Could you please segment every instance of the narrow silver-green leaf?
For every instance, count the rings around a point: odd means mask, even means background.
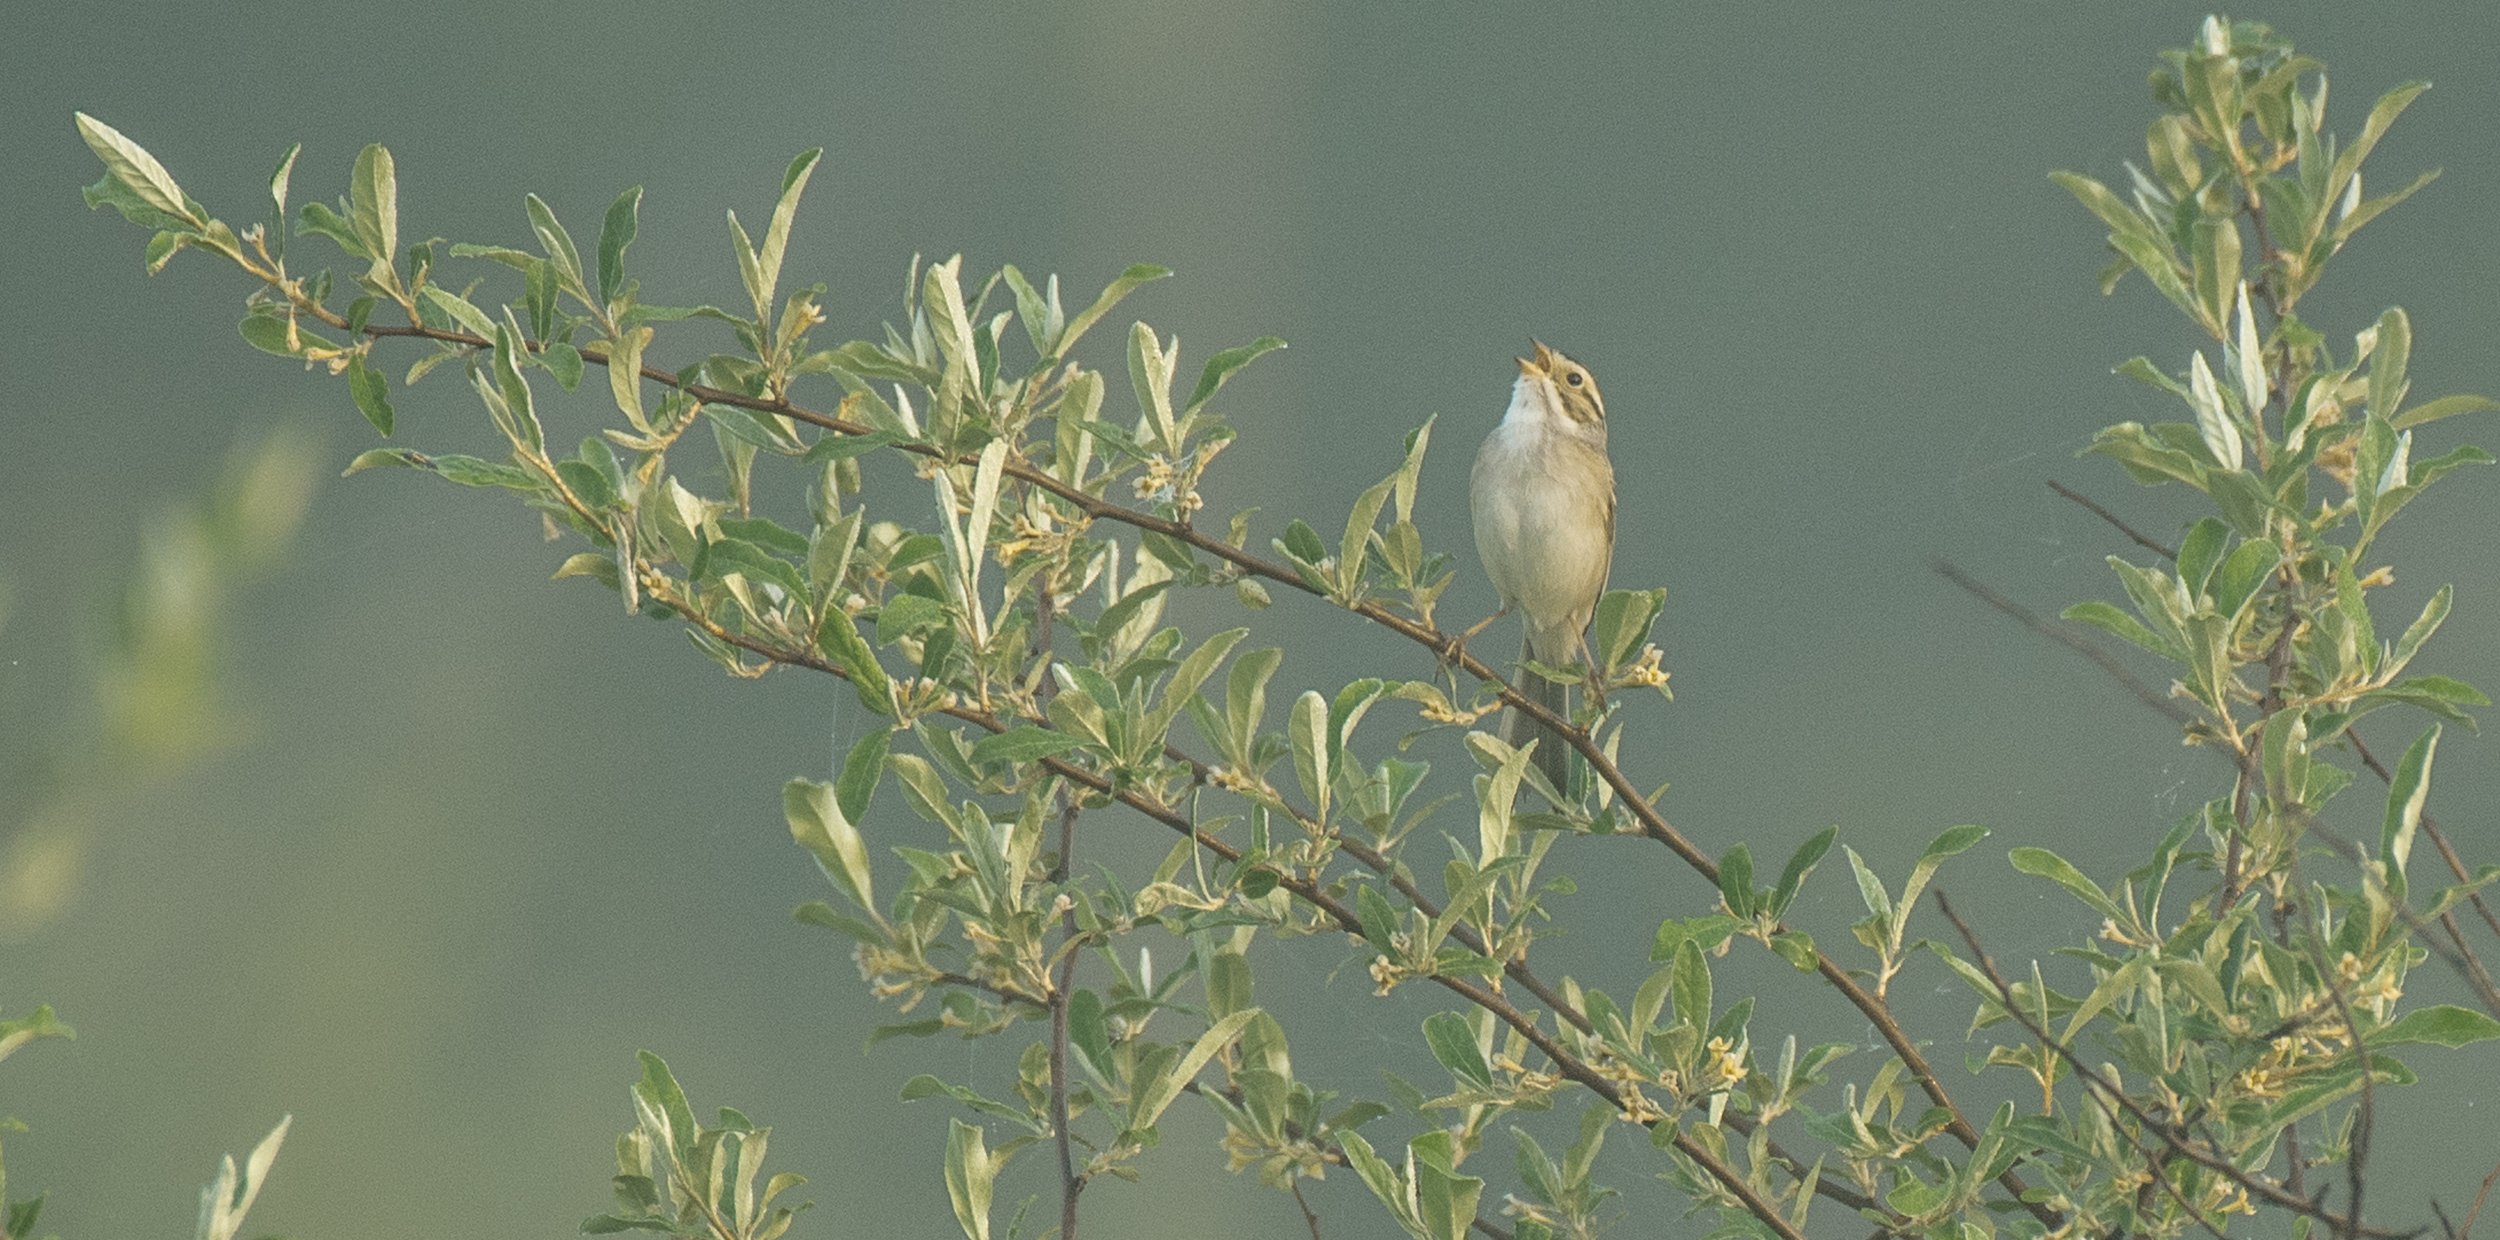
[[[112,127],[80,111],[74,114],[75,124],[87,145],[102,160],[115,180],[150,207],[198,227],[206,222],[190,208],[186,195],[165,168],[150,153]]]
[[[613,202],[604,219],[598,244],[598,274],[600,295],[604,301],[613,301],[625,285],[624,255],[636,237],[638,229],[638,208],[644,191],[638,186],[625,191]]]
[[[364,148],[356,160],[350,191],[350,222],[358,237],[363,242],[377,273],[387,269],[396,261],[398,232],[395,163],[389,149],[375,143]]]
[[[1056,353],[1063,357],[1082,336],[1132,291],[1144,284],[1170,276],[1171,270],[1158,266],[1142,264],[1132,266],[1110,284],[1091,306],[1069,319],[1064,330],[1057,336]]]
[[[795,216],[803,191],[822,157],[823,148],[815,148],[798,154],[787,167],[777,202],[758,256],[762,291],[758,296],[759,307],[770,301],[776,290]]]

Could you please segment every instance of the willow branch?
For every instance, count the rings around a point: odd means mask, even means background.
[[[1714,861],[1665,819],[1587,730],[1523,693],[1506,677],[1474,655],[1455,648],[1450,635],[1370,599],[1336,599],[1287,565],[1249,552],[1178,521],[1100,498],[1017,459],[1005,462],[1001,472],[1048,494],[1090,520],[1105,520],[1175,540],[1249,575],[1332,603],[1435,653],[1495,690],[1503,703],[1553,730],[1578,752],[1634,816],[1643,834],[1664,846],[1715,888],[1718,870]],[[1815,970],[1871,1023],[1934,1104],[1947,1112],[1949,1131],[1967,1148],[1976,1148],[1980,1136],[1886,1002],[1866,990],[1818,947]],[[639,370],[640,377],[698,400],[786,417],[838,435],[862,436],[876,433],[871,426],[793,403],[784,397],[760,397],[686,381],[647,362]],[[415,338],[475,348],[491,348],[493,343],[473,334],[418,325],[394,326],[367,323],[366,336]],[[932,444],[899,440],[888,446],[905,453],[960,466],[977,464],[975,459]],[[2029,1187],[2010,1171],[1999,1177],[1999,1184],[2021,1202]],[[2024,1201],[2034,1217],[2053,1228],[2063,1220],[2054,1209]],[[595,344],[581,351],[585,361],[608,366],[607,352]],[[312,307],[334,327],[346,327],[345,319],[324,307]]]

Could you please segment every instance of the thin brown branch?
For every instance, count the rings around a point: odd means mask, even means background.
[[[2113,655],[2063,623],[2049,621],[1983,583],[1950,561],[1939,559],[1932,562],[1933,569],[1946,580],[2010,618],[2023,627],[2081,654],[2128,689],[2144,705],[2183,725],[2193,720],[2193,714],[2140,680]]]
[[[2479,1189],[2463,1221],[2450,1229],[2453,1240],[2470,1240],[2471,1229],[2491,1196],[2495,1182],[2500,1182],[2500,1165],[2495,1165],[2481,1182]]]
[[[2139,545],[2154,552],[2167,560],[2176,561],[2176,550],[2138,531],[2100,504],[2051,478],[2046,484],[2052,491],[2084,508],[2110,525]]]
[[[2266,1179],[2241,1171],[2230,1159],[2186,1137],[2105,1078],[2093,1066],[2029,1016],[1967,923],[1956,914],[1946,893],[1939,887],[1934,893],[1935,903],[1972,953],[1973,962],[1995,989],[1998,1007],[2043,1046],[2053,1049],[2090,1091],[2125,1110],[2140,1128],[2156,1137],[2173,1152],[2231,1181],[2248,1193],[2278,1207],[2309,1217],[2346,1236],[2401,1240],[2419,1233],[2390,1231],[2365,1225],[2357,1216],[2337,1214]]]
[[[1322,1240],[1322,1236],[1319,1218],[1307,1200],[1300,1187],[1299,1176],[1289,1182],[1289,1189],[1294,1200],[1303,1215],[1312,1240]]]

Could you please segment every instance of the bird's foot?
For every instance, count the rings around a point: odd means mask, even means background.
[[[1454,667],[1462,665],[1466,658],[1466,644],[1484,630],[1507,615],[1509,609],[1503,608],[1460,633],[1447,638],[1439,652],[1445,665]]]

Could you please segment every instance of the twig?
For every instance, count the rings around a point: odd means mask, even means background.
[[[1299,1176],[1289,1180],[1289,1189],[1293,1198],[1303,1215],[1312,1240],[1322,1240],[1322,1236],[1319,1218],[1308,1202],[1300,1187]]]
[[[2061,622],[2051,622],[1981,582],[1950,561],[1937,559],[1931,565],[1940,576],[2025,627],[2082,655],[2118,681],[2148,707],[2183,725],[2193,720],[2193,714],[2139,679],[2113,655],[2086,639]]]
[[[2136,530],[2100,504],[2051,478],[2046,485],[2054,492],[2081,506],[2111,525],[2139,545],[2169,560],[2176,561],[2176,550]]]
[[[2500,1165],[2495,1165],[2492,1171],[2485,1176],[2463,1222],[2448,1228],[2452,1240],[2470,1240],[2471,1229],[2491,1195],[2495,1182],[2500,1182]],[[2434,1201],[2433,1206],[2445,1225],[2446,1217]]]

